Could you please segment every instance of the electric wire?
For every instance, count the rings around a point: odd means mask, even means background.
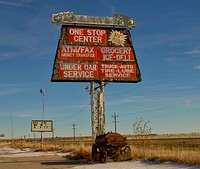
[[[78,111],[62,119],[55,121],[56,123],[59,122],[64,121],[78,114],[83,111],[91,105],[89,104],[87,105]]]

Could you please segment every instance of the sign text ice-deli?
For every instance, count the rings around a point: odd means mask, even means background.
[[[86,28],[70,28],[72,27],[68,28],[68,42],[81,43],[87,43],[102,44],[106,44],[107,42],[107,34],[105,29]]]
[[[97,48],[93,46],[74,46],[66,45],[62,45],[60,49],[60,53],[59,58],[61,60],[98,60],[97,55]]]
[[[98,47],[98,52],[100,59],[100,60],[105,61],[135,61],[135,58],[132,50],[131,47]]]
[[[78,80],[83,78],[88,79],[93,79],[98,77],[98,64],[94,63],[78,63],[60,62],[59,65],[59,77],[60,79],[65,78],[71,78],[76,79]]]
[[[127,79],[136,78],[136,65],[134,64],[101,64],[99,65],[100,67],[100,78],[102,78],[109,79],[107,78],[114,79]]]

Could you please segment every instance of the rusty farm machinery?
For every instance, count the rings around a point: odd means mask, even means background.
[[[107,158],[108,158],[113,161],[130,160],[131,158],[131,150],[126,141],[126,137],[123,136],[118,133],[109,133],[101,135],[100,135],[96,137],[94,144],[92,146],[92,155],[93,161],[97,161],[102,163],[106,162]]]

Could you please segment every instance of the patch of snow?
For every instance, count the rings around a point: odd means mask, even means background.
[[[157,164],[149,162],[139,161],[125,161],[123,162],[114,162],[101,164],[85,165],[72,168],[75,169],[200,169],[200,167],[181,165],[176,164],[168,162],[166,163]]]
[[[30,149],[27,149],[29,148],[23,150],[19,149],[15,149],[10,147],[2,147],[4,148],[0,148],[0,157],[26,157],[39,156],[52,155],[65,156],[69,154],[70,153],[59,152],[55,151],[39,152],[35,152]]]

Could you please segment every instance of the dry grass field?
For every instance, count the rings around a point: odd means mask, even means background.
[[[161,162],[168,161],[185,164],[193,165],[200,164],[200,138],[197,142],[196,138],[195,140],[184,140],[179,139],[181,140],[147,140],[131,142],[130,143],[132,150],[132,154],[133,158],[148,159],[156,159]]]
[[[155,135],[147,136],[127,136],[128,145],[131,147],[132,157],[134,159],[147,159],[154,160],[158,162],[170,161],[173,162],[192,165],[196,165],[196,164],[200,165],[200,135],[196,134],[191,135],[165,135],[159,136]],[[66,152],[73,152],[73,158],[78,159],[84,158],[85,159],[91,160],[91,152],[92,142],[89,137],[85,138],[76,138],[76,141],[72,141],[72,139],[68,138],[56,138],[52,139],[48,138],[44,139],[44,144],[42,148],[41,147],[40,139],[20,139],[12,140],[12,146],[23,149],[27,147],[37,151],[41,150],[43,151],[47,151],[60,150]],[[4,141],[0,144],[6,144]]]

